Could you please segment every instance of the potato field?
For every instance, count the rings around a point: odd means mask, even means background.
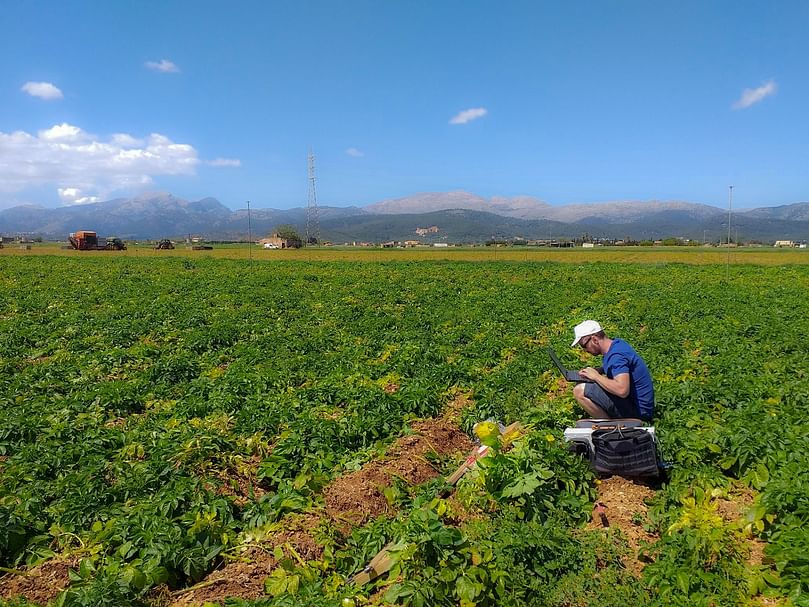
[[[371,260],[242,259],[109,253],[86,255],[5,255],[0,258],[0,606],[108,606],[347,607],[365,605],[457,606],[809,606],[809,264],[614,262],[570,256],[569,261],[408,259]],[[652,370],[657,399],[654,423],[669,472],[665,481],[644,484],[614,477],[600,479],[564,445],[563,430],[583,414],[545,351],[551,345],[572,369],[597,362],[570,345],[573,325],[591,317],[634,346]],[[472,425],[488,418],[525,427],[508,448],[495,449],[453,487],[445,481],[474,449]],[[355,576],[386,546],[391,569],[365,583]]]

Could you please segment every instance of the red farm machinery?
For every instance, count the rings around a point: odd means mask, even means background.
[[[99,238],[94,231],[82,230],[70,234],[68,239],[71,247],[77,250],[126,250],[126,245],[121,239],[112,237],[108,238]]]

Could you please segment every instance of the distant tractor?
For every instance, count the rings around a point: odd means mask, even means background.
[[[69,240],[71,248],[78,250],[126,250],[126,245],[121,239],[112,237],[108,238],[99,238],[95,232],[84,230],[69,234]]]
[[[155,244],[155,250],[170,250],[175,248],[174,244],[171,240],[167,239],[162,239]]]

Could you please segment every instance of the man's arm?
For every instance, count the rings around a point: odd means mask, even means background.
[[[612,379],[600,373],[592,367],[588,367],[581,370],[580,374],[584,377],[593,381],[600,385],[604,390],[619,397],[624,398],[628,396],[630,392],[630,373],[623,373],[619,374]]]

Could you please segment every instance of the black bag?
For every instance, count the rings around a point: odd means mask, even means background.
[[[592,456],[592,467],[596,472],[606,474],[614,474],[631,477],[640,477],[657,476],[659,471],[656,447],[653,435],[640,428],[626,428],[614,427],[594,430],[592,434],[592,441],[594,449]]]

